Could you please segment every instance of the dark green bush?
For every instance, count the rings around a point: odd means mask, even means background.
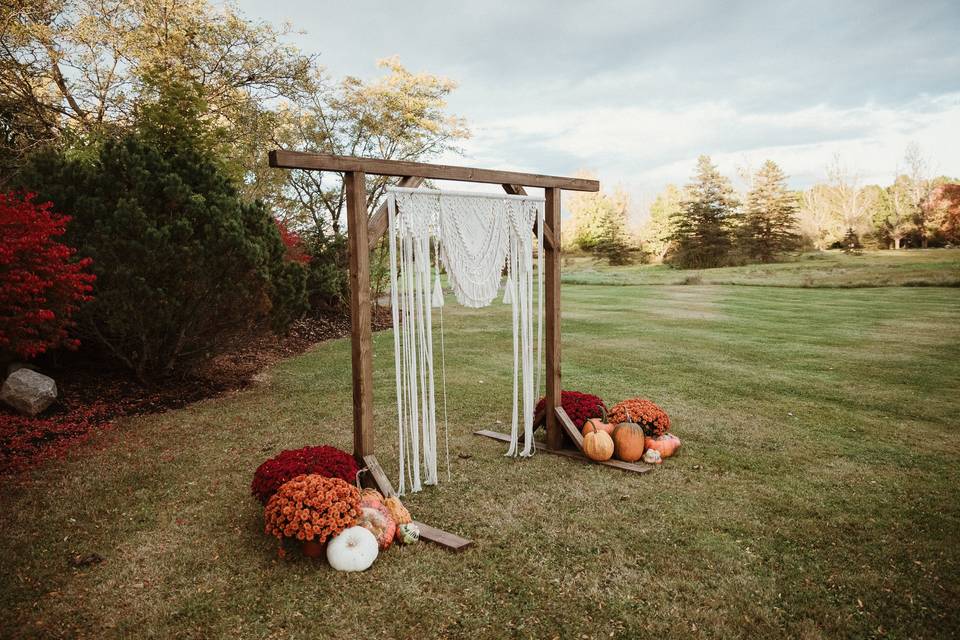
[[[104,143],[93,160],[72,158],[68,152],[45,152],[33,158],[18,177],[20,183],[56,203],[58,210],[73,216],[68,242],[94,261],[96,276],[95,301],[82,310],[81,328],[111,356],[128,366],[141,381],[158,378],[218,353],[244,332],[268,326],[279,332],[306,309],[306,271],[301,264],[284,259],[285,249],[276,225],[262,203],[243,202],[215,157],[199,115],[203,111],[188,92],[172,93],[147,110],[136,131]]]

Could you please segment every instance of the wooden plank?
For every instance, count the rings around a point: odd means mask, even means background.
[[[583,438],[582,434],[576,427],[562,406],[556,406],[555,411],[560,424],[567,436],[573,443],[579,451],[583,452]]]
[[[545,249],[545,293],[544,306],[546,367],[546,399],[545,403],[546,415],[547,443],[550,449],[561,449],[563,445],[563,432],[557,421],[555,410],[561,403],[561,378],[560,355],[561,340],[560,325],[560,274],[561,260],[559,244]],[[551,230],[553,237],[558,240],[560,236],[560,189],[548,188],[545,192],[545,227]]]
[[[545,424],[545,411],[542,409],[535,413],[533,424],[533,428],[535,429],[540,426]]]
[[[436,528],[418,521],[413,522],[420,530],[420,535],[421,539],[429,541],[438,544],[455,552],[461,552],[472,545],[472,541],[442,530]]]
[[[544,451],[548,453],[565,457],[587,463],[607,466],[630,472],[641,473],[646,473],[654,469],[651,465],[636,463],[630,463],[618,460],[598,461],[591,460],[579,451],[571,449],[552,449],[547,446],[545,442],[541,440],[534,441],[538,451]],[[473,434],[509,443],[510,439],[510,435],[489,430],[478,430]]]
[[[500,184],[504,184],[594,192],[599,191],[599,184],[596,180],[456,166],[325,154],[298,152],[278,149],[269,152],[270,167],[278,168],[351,172],[363,172],[377,175],[400,176],[416,176],[422,178]]]
[[[523,186],[511,184],[503,184],[502,186],[507,193],[513,195],[527,195],[527,193]],[[547,227],[544,230],[544,241],[545,247],[553,248],[554,244],[554,239],[551,231]],[[537,224],[535,220],[534,229],[535,234],[537,231]]]
[[[395,496],[396,494],[389,479],[379,463],[375,455],[370,455],[363,456],[363,462],[366,466],[369,474],[370,481],[374,484],[376,489],[385,497]]]
[[[345,176],[349,249],[349,265],[353,401],[354,457],[359,461],[374,451],[372,372],[371,304],[368,238],[368,216],[366,208],[365,174],[361,172],[349,172]]]
[[[376,248],[377,244],[387,229],[389,222],[387,206],[387,202],[385,200],[370,218],[368,225],[368,246],[371,251]],[[399,187],[415,188],[421,185],[424,181],[422,177],[414,176],[406,176],[398,184]]]

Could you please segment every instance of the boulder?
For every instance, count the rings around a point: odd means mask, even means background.
[[[23,414],[35,416],[47,408],[57,398],[57,390],[55,381],[49,377],[27,368],[20,368],[9,375],[0,390],[0,400]]]

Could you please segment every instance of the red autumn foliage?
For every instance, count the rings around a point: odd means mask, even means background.
[[[286,450],[261,464],[255,472],[250,492],[265,504],[282,485],[296,477],[305,474],[316,474],[329,478],[339,478],[351,484],[355,482],[358,469],[357,463],[350,454],[331,446],[307,447],[295,450]]]
[[[92,299],[90,295],[95,276],[87,271],[91,259],[72,260],[75,250],[55,239],[64,234],[70,218],[52,213],[50,202],[38,204],[32,201],[35,195],[11,193],[0,193],[0,352],[7,351],[27,360],[58,346],[76,348],[80,342],[68,335],[74,324],[72,317],[81,304]]]
[[[581,392],[563,390],[561,396],[561,405],[577,428],[581,428],[586,421],[594,417],[600,417],[602,413],[600,406],[605,410],[606,406],[598,396]],[[546,397],[541,397],[536,406],[535,412],[539,412],[544,406]]]
[[[97,402],[64,413],[41,419],[14,415],[0,412],[0,475],[15,474],[30,468],[44,460],[61,457],[72,448],[88,439],[96,430],[110,428],[109,418],[116,414],[115,408],[103,402]]]
[[[311,257],[307,251],[302,239],[297,233],[293,231],[282,221],[274,219],[276,225],[279,232],[286,251],[285,252],[284,259],[290,262],[295,262],[303,264],[307,264],[311,261]]]

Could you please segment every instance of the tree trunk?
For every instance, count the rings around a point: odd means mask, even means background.
[[[894,244],[893,249],[897,250],[901,249],[901,238],[899,237],[894,237]]]

